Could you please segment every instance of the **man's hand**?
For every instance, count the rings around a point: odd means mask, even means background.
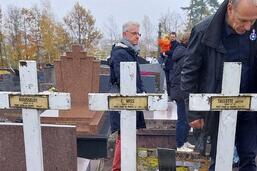
[[[189,123],[189,125],[193,128],[202,129],[204,126],[204,120],[202,119],[197,119],[199,120],[195,120]]]

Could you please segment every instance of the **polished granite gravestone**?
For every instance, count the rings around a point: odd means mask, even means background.
[[[100,112],[90,111],[88,107],[88,93],[95,93],[99,92],[100,62],[93,57],[88,56],[82,49],[79,45],[73,45],[71,52],[67,52],[66,55],[62,56],[59,61],[55,61],[54,66],[55,67],[56,85],[57,91],[62,91],[71,93],[71,109],[66,111],[59,111],[59,117],[45,117],[41,118],[42,123],[76,125],[77,142],[78,156],[89,159],[104,158],[107,154],[107,139],[109,128],[108,116],[104,112]]]
[[[49,64],[45,64],[40,68],[38,70],[38,74],[39,90],[41,91],[45,91],[52,87],[55,87],[56,84],[55,79],[55,70],[53,65]]]
[[[176,104],[173,102],[168,102],[168,107],[167,111],[161,111],[151,112],[145,111],[144,114],[146,122],[146,125],[147,129],[138,130],[137,136],[138,138],[137,139],[138,147],[153,148],[158,148],[156,147],[165,148],[176,148],[176,129],[175,131],[176,125],[177,114],[176,111]]]
[[[147,76],[142,75],[141,77],[144,88],[144,90],[148,93],[157,93],[156,88],[155,90],[156,80],[155,75],[145,75]]]
[[[110,78],[109,74],[100,74],[99,90],[99,93],[108,93],[110,88]]]
[[[102,125],[103,112],[96,112],[88,110],[88,92],[99,92],[99,81],[100,65],[100,61],[98,61],[93,57],[88,57],[85,51],[84,53],[79,45],[72,45],[72,52],[66,52],[66,55],[61,57],[59,61],[55,61],[54,68],[55,66],[56,85],[57,91],[62,91],[71,93],[71,109],[69,110],[59,112],[59,117],[46,117],[42,118],[42,123],[63,124],[67,124],[76,125],[77,133],[79,135],[93,135],[97,133],[99,129]]]
[[[155,76],[155,92],[157,92],[162,93],[164,90],[164,83],[165,75],[163,69],[162,69],[160,64],[141,64],[140,67],[141,75],[146,76],[146,75],[150,75]]]
[[[165,148],[176,148],[176,140],[175,121],[171,120],[159,120],[153,119],[155,120],[147,119],[146,120],[146,125],[147,129],[142,129],[138,130],[137,135],[137,145],[138,147],[147,148],[158,148],[156,147]]]
[[[172,149],[164,148],[157,148],[158,158],[158,162],[159,170],[162,171],[176,171],[176,151]]]
[[[48,171],[57,170],[63,171],[64,170],[77,170],[77,159],[76,136],[76,130],[74,126],[46,125],[42,125],[42,138],[43,150],[44,170]],[[25,155],[24,142],[23,129],[22,124],[14,123],[1,123],[0,126],[0,164],[1,170],[6,171],[13,170],[26,171],[26,164]]]
[[[9,68],[0,68],[0,91],[19,91],[20,89],[20,85],[18,72],[13,70]]]
[[[111,74],[110,73],[110,68],[108,64],[101,64],[100,67],[100,74],[107,75]]]
[[[0,91],[20,91],[19,71],[18,70],[14,70],[10,68],[0,68]],[[41,67],[43,68],[39,68],[37,73],[38,75],[38,81],[39,91],[44,91],[48,89],[50,87],[55,86],[55,75],[53,66],[48,64],[49,65],[45,65]]]

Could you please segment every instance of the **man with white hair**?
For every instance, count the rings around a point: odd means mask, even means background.
[[[124,24],[122,28],[122,40],[118,43],[114,44],[111,52],[111,56],[109,61],[110,69],[110,74],[111,92],[119,92],[120,86],[120,62],[137,62],[137,77],[136,81],[137,89],[137,93],[141,93],[145,91],[144,90],[140,74],[139,62],[138,61],[139,48],[138,43],[139,45],[139,39],[141,35],[139,32],[140,25],[136,22],[129,21]],[[120,171],[121,167],[120,164],[121,152],[120,154],[121,149],[120,138],[120,113],[116,111],[110,112],[111,129],[112,133],[118,132],[118,136],[116,138],[114,157],[113,162],[112,171]],[[145,123],[144,116],[142,111],[137,111],[137,128],[145,128]]]
[[[181,78],[181,89],[189,93],[220,93],[221,89],[223,68],[224,62],[242,62],[242,71],[240,89],[240,93],[257,93],[257,42],[256,38],[257,24],[257,0],[225,0],[217,11],[213,16],[207,18],[193,28],[186,54],[187,55],[182,69]],[[256,154],[257,118],[256,112],[238,112],[235,142],[240,160],[239,163],[239,171],[256,171],[256,167],[255,158]],[[195,128],[204,128],[206,134],[211,136],[212,147],[211,152],[212,162],[209,171],[214,171],[216,152],[219,117],[218,112],[209,112],[204,114],[200,112],[188,112],[189,124]]]

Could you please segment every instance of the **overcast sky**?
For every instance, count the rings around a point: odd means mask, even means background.
[[[180,8],[181,7],[189,5],[189,0],[76,0],[78,1],[72,0],[50,0],[51,4],[52,10],[57,20],[61,21],[63,16],[67,14],[72,8],[77,1],[86,8],[90,10],[94,17],[95,17],[97,26],[101,28],[109,17],[112,16],[118,25],[120,25],[125,21],[132,20],[140,22],[143,20],[144,15],[148,15],[153,23],[157,25],[159,18],[169,10],[171,11],[175,11],[180,14],[186,16]],[[40,7],[41,5],[41,0],[0,0],[0,4],[5,12],[9,5],[14,5],[20,7],[30,7],[36,4]]]
[[[154,24],[157,29],[159,18],[168,12],[175,12],[180,14],[185,21],[186,17],[186,14],[181,8],[189,5],[190,0],[49,0],[50,2],[52,11],[57,21],[62,21],[62,19],[67,13],[71,11],[75,3],[78,2],[82,5],[87,9],[89,9],[96,20],[96,26],[103,31],[105,26],[109,19],[111,15],[117,24],[120,30],[122,24],[127,21],[132,20],[141,23],[145,15],[149,16],[153,25]],[[20,7],[31,7],[36,5],[40,8],[43,0],[0,0],[0,5],[5,13],[8,6],[13,5]],[[224,0],[219,0],[220,3]]]

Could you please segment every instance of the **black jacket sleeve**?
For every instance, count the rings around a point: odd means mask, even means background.
[[[195,33],[193,29],[192,32],[189,43],[186,53],[186,57],[182,68],[181,77],[181,89],[189,93],[194,93],[199,92],[198,87],[200,72],[201,67],[203,59],[203,54],[201,44],[201,39],[202,35],[199,33]]]
[[[120,49],[112,51],[110,61],[110,65],[112,73],[110,74],[113,74],[111,79],[113,80],[112,83],[117,83],[119,86],[120,82],[120,62],[124,62],[128,61],[127,56],[124,52],[124,50]]]
[[[201,66],[203,61],[203,50],[201,46],[201,41],[202,35],[200,32],[196,32],[193,28],[190,38],[187,50],[185,53],[186,55],[184,63],[182,67],[181,78],[181,90],[182,90],[188,93],[195,93],[199,92],[199,79],[201,70]],[[192,112],[188,111],[188,116],[189,122],[197,119],[204,118],[203,114],[200,112]],[[186,104],[186,105],[188,109],[188,99],[185,100]]]

